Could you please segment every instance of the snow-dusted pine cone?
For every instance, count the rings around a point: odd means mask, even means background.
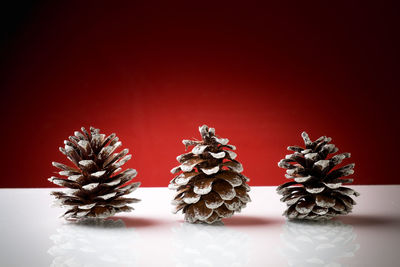
[[[337,215],[344,215],[350,213],[353,207],[356,203],[351,197],[360,195],[355,191],[341,185],[345,183],[351,183],[354,179],[343,179],[343,177],[348,176],[354,173],[354,163],[340,168],[334,168],[346,158],[350,158],[350,153],[344,153],[331,156],[331,154],[336,153],[339,149],[333,144],[329,144],[332,138],[323,136],[312,142],[306,132],[302,132],[302,136],[305,144],[305,148],[297,146],[289,146],[287,149],[295,153],[288,155],[278,163],[279,167],[287,169],[285,177],[294,180],[281,185],[277,188],[277,192],[282,195],[281,201],[286,203],[288,207],[284,214],[290,219],[302,219],[319,220],[330,219]]]
[[[192,223],[199,222],[213,223],[219,221],[223,218],[232,216],[236,212],[240,212],[250,200],[250,198],[247,192],[251,190],[247,184],[248,178],[241,174],[243,170],[242,166],[239,162],[235,160],[237,154],[230,150],[236,150],[235,146],[228,144],[229,140],[224,138],[220,138],[215,135],[215,129],[204,125],[199,128],[202,139],[201,141],[191,140],[183,140],[186,149],[190,146],[194,146],[191,152],[183,154],[177,157],[177,161],[182,164],[170,170],[174,174],[181,173],[171,180],[168,188],[178,190],[172,204],[176,205],[175,212],[182,210],[185,215],[185,221]]]
[[[76,166],[72,167],[60,163],[54,162],[51,164],[61,170],[58,174],[67,178],[52,177],[48,180],[57,185],[70,188],[64,192],[56,191],[50,193],[56,197],[55,205],[65,206],[68,210],[62,215],[67,219],[96,218],[105,218],[113,215],[118,212],[127,212],[133,210],[128,204],[140,201],[134,198],[128,198],[123,196],[132,192],[140,186],[140,182],[133,183],[128,185],[124,185],[133,179],[137,174],[136,170],[132,169],[127,169],[121,172],[121,166],[127,162],[131,157],[128,153],[128,149],[124,149],[118,153],[113,153],[117,148],[121,146],[121,143],[114,133],[108,136],[100,134],[100,130],[90,127],[90,132],[82,127],[82,132],[75,131],[74,136],[70,136],[68,140],[64,141],[65,147],[60,147],[60,151]]]

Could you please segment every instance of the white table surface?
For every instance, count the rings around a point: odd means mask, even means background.
[[[131,195],[143,200],[133,205],[135,209],[132,213],[124,213],[97,225],[79,225],[68,223],[58,217],[64,211],[60,208],[49,207],[53,198],[49,195],[50,189],[0,189],[0,206],[1,210],[0,223],[0,266],[169,266],[342,266],[400,266],[400,186],[354,186],[361,194],[352,214],[321,224],[288,222],[281,215],[285,207],[275,192],[275,187],[252,187],[251,195],[252,201],[242,212],[224,221],[225,225],[215,226],[183,224],[183,214],[171,214],[172,207],[170,202],[174,192],[164,188],[140,188]]]

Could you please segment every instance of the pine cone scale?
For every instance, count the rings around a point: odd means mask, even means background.
[[[194,193],[198,194],[199,195],[205,195],[211,192],[213,183],[215,180],[215,178],[213,177],[203,177],[205,178],[197,179],[194,183],[194,187],[193,189]]]
[[[201,220],[205,220],[212,215],[213,211],[212,209],[207,208],[207,207],[204,200],[199,200],[198,202],[193,204],[193,208],[195,216],[196,219]]]
[[[224,205],[221,206],[214,210],[216,211],[215,212],[219,215],[218,216],[225,218],[231,217],[233,215],[233,211],[230,210]]]
[[[211,216],[206,219],[205,222],[211,224],[219,220],[219,215],[215,212],[213,212]]]
[[[312,202],[302,201],[298,201],[295,208],[297,212],[299,212],[301,214],[309,214],[313,209],[315,205],[316,204]]]
[[[217,180],[213,185],[213,190],[217,193],[218,193],[220,197],[224,200],[229,200],[233,199],[236,195],[236,193],[231,184],[223,180]]]
[[[239,186],[234,188],[236,195],[243,203],[247,203],[251,201],[251,200],[248,194],[247,195],[248,190],[243,186]]]
[[[193,188],[191,188],[191,189],[184,193],[184,196],[183,201],[187,204],[192,204],[198,202],[200,200],[201,196],[197,194],[193,191]]]
[[[205,201],[205,205],[210,209],[215,209],[219,207],[224,204],[224,201],[216,192],[212,191],[210,193],[202,197]]]

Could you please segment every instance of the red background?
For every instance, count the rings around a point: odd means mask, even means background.
[[[2,171],[0,187],[52,187],[47,180],[54,172],[51,161],[67,162],[57,149],[67,137],[82,126],[94,125],[107,134],[115,131],[126,147],[130,148],[134,158],[125,165],[138,170],[138,179],[145,186],[166,186],[173,177],[168,171],[177,164],[175,157],[185,151],[181,139],[199,138],[197,127],[203,123],[215,128],[218,135],[229,138],[237,147],[238,159],[244,166],[244,174],[251,178],[251,185],[276,185],[285,181],[284,170],[277,167],[277,162],[288,153],[285,146],[302,144],[301,131],[306,130],[314,140],[321,135],[329,135],[342,152],[350,152],[356,165],[355,184],[384,184],[399,183],[393,161],[397,160],[398,114],[397,104],[399,97],[396,69],[399,61],[398,47],[397,9],[388,2],[370,5],[351,1],[336,2],[326,1],[285,3],[278,6],[259,2],[244,1],[240,4],[197,1],[154,3],[139,1],[120,2],[113,4],[109,1],[85,1],[69,2],[53,1],[13,7],[3,11],[9,15],[2,31],[1,56],[1,155]]]

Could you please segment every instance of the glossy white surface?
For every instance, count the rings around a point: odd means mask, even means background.
[[[170,201],[174,193],[166,188],[140,188],[132,194],[143,201],[133,205],[135,211],[115,217],[110,221],[102,221],[95,225],[79,225],[67,223],[57,216],[62,213],[63,209],[50,207],[53,198],[49,195],[50,189],[0,189],[0,206],[1,210],[0,225],[1,236],[0,243],[0,266],[173,266],[333,266],[400,266],[400,186],[354,186],[361,194],[352,214],[329,222],[320,224],[287,222],[281,215],[285,207],[275,192],[275,187],[252,187],[251,196],[253,201],[239,214],[225,220],[225,225],[216,226],[198,225],[190,225],[182,222],[182,214],[175,215],[170,213],[171,208]]]

